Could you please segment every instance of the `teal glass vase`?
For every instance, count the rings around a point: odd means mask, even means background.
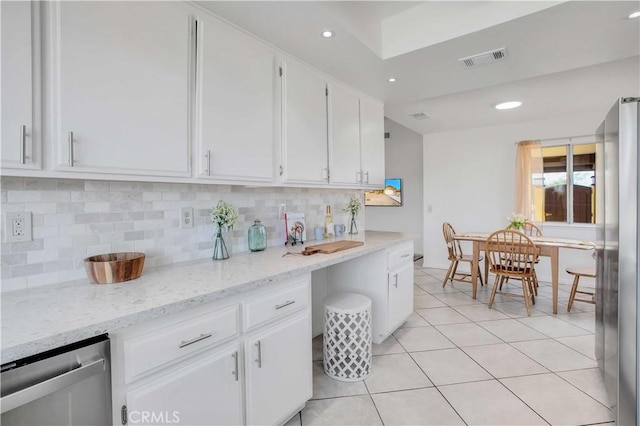
[[[267,241],[267,234],[266,227],[262,225],[260,220],[256,219],[254,223],[249,229],[248,234],[248,243],[250,252],[255,252],[262,251],[266,249]]]

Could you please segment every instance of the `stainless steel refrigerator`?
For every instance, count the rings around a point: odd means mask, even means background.
[[[639,303],[638,280],[639,276],[638,261],[639,253],[638,190],[640,153],[638,148],[639,132],[639,98],[620,98],[597,130],[596,173],[597,271],[596,286],[596,357],[605,382],[609,399],[619,425],[634,425],[638,423],[638,386],[639,378],[638,357]]]

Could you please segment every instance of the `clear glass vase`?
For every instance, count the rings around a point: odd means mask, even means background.
[[[255,220],[253,225],[249,228],[248,235],[248,242],[249,250],[252,252],[262,251],[266,249],[267,241],[267,234],[265,226],[261,224],[261,220]]]
[[[229,253],[226,246],[222,233],[222,229],[219,225],[217,228],[217,232],[214,238],[213,260],[224,260],[229,258]]]
[[[358,233],[356,218],[354,214],[352,214],[351,217],[349,227],[349,234],[353,235]]]

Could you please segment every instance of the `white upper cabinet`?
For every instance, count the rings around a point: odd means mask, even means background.
[[[190,113],[193,59],[193,19],[182,2],[66,2],[52,3],[51,24],[52,68],[56,73],[53,79],[54,110],[52,117],[54,127],[52,132],[56,145],[54,164],[58,170],[160,176],[190,176]]]
[[[359,97],[357,93],[339,84],[330,84],[328,98],[329,102],[330,132],[329,152],[330,160],[330,182],[334,184],[360,186],[362,177],[360,163],[360,138]]]
[[[362,183],[364,187],[379,188],[383,188],[385,183],[385,151],[384,128],[384,108],[382,103],[365,97],[361,97],[360,102],[361,150]]]
[[[274,178],[274,151],[276,135],[276,59],[274,50],[250,36],[214,18],[203,14],[198,20],[197,39],[198,52],[197,61],[197,92],[196,121],[197,157],[196,165],[199,177],[224,180],[272,182]]]
[[[327,108],[327,86],[326,79],[319,73],[293,60],[288,59],[283,62],[282,91],[282,119],[283,123],[282,140],[282,181],[286,183],[315,184],[328,184]]]
[[[2,107],[0,113],[1,166],[12,168],[39,168],[41,164],[39,119],[38,91],[40,86],[38,69],[39,45],[39,2],[3,1],[0,4],[0,23],[1,103]]]

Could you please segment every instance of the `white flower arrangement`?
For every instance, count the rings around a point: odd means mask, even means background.
[[[238,217],[238,213],[232,205],[228,203],[221,199],[216,206],[217,207],[211,209],[210,213],[213,224],[214,223],[221,229],[225,228],[228,230],[232,230],[237,223]]]
[[[362,207],[362,205],[359,199],[358,198],[354,198],[352,197],[347,205],[344,210],[344,211],[350,213],[353,217],[357,216]]]
[[[525,223],[528,220],[526,216],[520,213],[517,213],[513,212],[510,216],[506,218],[509,222],[510,223],[508,227],[510,229],[521,229],[523,228]]]

